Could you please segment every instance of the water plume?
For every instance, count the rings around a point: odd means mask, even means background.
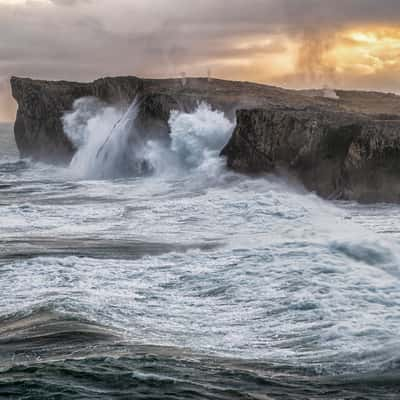
[[[336,80],[336,60],[332,51],[335,44],[335,39],[334,35],[328,32],[324,32],[317,30],[309,29],[304,31],[299,51],[297,62],[297,68],[299,72],[304,78],[307,83],[314,86],[328,85],[330,86],[334,84]]]
[[[72,111],[65,114],[63,118],[63,124],[65,133],[77,149],[76,153],[71,162],[70,167],[70,172],[77,177],[85,177],[89,178],[99,176],[101,172],[96,156],[98,152],[111,132],[123,115],[122,110],[104,104],[94,98],[89,97],[79,99],[74,103]]]
[[[172,111],[169,118],[170,138],[169,142],[151,139],[151,135],[139,128],[138,115],[140,104],[136,99],[125,112],[114,107],[106,106],[91,98],[77,100],[72,111],[64,116],[64,129],[71,141],[78,149],[70,165],[71,172],[79,178],[92,179],[105,179],[132,176],[142,176],[151,172],[155,174],[180,174],[198,170],[212,173],[220,168],[221,162],[219,155],[220,151],[229,139],[234,127],[233,123],[226,118],[224,113],[212,109],[209,105],[202,103],[191,113]]]
[[[171,142],[168,148],[156,142],[150,141],[147,146],[147,156],[150,163],[156,172],[160,174],[164,172],[192,172],[195,170],[213,169],[220,162],[219,153],[230,137],[234,127],[232,122],[228,120],[222,112],[214,110],[206,103],[200,103],[196,109],[192,112],[188,113],[177,111],[172,111],[169,120]]]

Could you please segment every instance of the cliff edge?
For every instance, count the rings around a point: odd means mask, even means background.
[[[227,157],[228,166],[236,171],[249,174],[274,173],[296,177],[308,189],[315,192],[324,198],[350,200],[362,202],[400,202],[400,120],[387,120],[361,114],[338,111],[286,110],[275,110],[256,109],[238,111],[236,128],[230,141],[221,153]]]
[[[129,104],[136,98],[140,99],[142,121],[145,126],[157,126],[160,131],[168,130],[167,123],[171,109],[191,111],[200,101],[205,101],[214,107],[222,110],[233,117],[236,110],[240,108],[267,107],[284,107],[288,105],[299,107],[311,106],[316,104],[329,105],[329,101],[308,97],[296,92],[259,84],[199,78],[175,79],[142,79],[135,77],[102,78],[90,83],[33,80],[28,78],[12,77],[11,82],[12,94],[18,105],[14,132],[17,145],[22,157],[29,157],[38,160],[55,163],[68,163],[75,151],[72,144],[64,133],[61,119],[64,113],[71,110],[75,100],[84,97],[93,96],[108,104]]]
[[[169,137],[168,121],[171,110],[192,111],[200,101],[205,101],[215,108],[223,110],[233,120],[236,116],[237,125],[231,139],[221,154],[226,157],[228,166],[239,172],[252,174],[275,173],[293,176],[308,188],[325,198],[353,200],[364,202],[400,202],[400,97],[392,94],[343,91],[337,92],[338,98],[326,98],[317,91],[293,91],[259,84],[200,78],[176,79],[142,79],[135,77],[103,78],[90,83],[81,83],[61,81],[53,82],[13,77],[11,81],[12,93],[18,104],[18,110],[14,129],[16,142],[21,156],[52,163],[68,163],[76,150],[63,131],[62,116],[71,109],[75,100],[84,97],[93,96],[108,104],[130,104],[135,98],[140,100],[139,122],[145,134]]]

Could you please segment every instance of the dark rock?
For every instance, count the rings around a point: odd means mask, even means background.
[[[400,121],[392,120],[376,120],[369,116],[359,114],[321,110],[276,110],[255,109],[237,111],[237,126],[229,143],[222,151],[222,155],[227,157],[228,166],[239,172],[255,174],[273,172],[293,176],[299,179],[307,189],[314,191],[325,198],[353,200],[364,202],[400,202]]]
[[[56,163],[68,163],[76,150],[73,145],[64,133],[61,119],[65,112],[70,111],[75,100],[84,97],[93,96],[108,104],[121,104],[128,105],[137,97],[140,101],[139,123],[147,135],[151,134],[156,137],[166,137],[169,129],[168,122],[170,111],[174,109],[189,111],[194,109],[199,102],[205,101],[214,107],[222,110],[233,117],[236,109],[260,106],[297,105],[301,107],[317,103],[315,99],[309,98],[295,92],[264,85],[199,78],[189,78],[184,82],[179,79],[154,80],[131,77],[102,78],[91,83],[81,83],[60,81],[56,82],[44,81],[13,77],[11,81],[12,93],[18,104],[18,110],[14,129],[16,142],[22,157],[29,157],[38,160]]]
[[[96,97],[104,103],[129,105],[136,97],[140,103],[137,126],[143,137],[136,136],[135,140],[141,141],[150,138],[170,140],[168,121],[171,110],[192,111],[200,101],[206,101],[214,108],[222,110],[233,119],[237,117],[237,127],[229,143],[221,153],[227,157],[228,166],[238,171],[255,174],[273,172],[288,174],[297,178],[309,189],[326,198],[347,199],[367,202],[374,201],[400,202],[400,169],[399,165],[400,147],[400,96],[370,92],[338,91],[338,99],[333,100],[309,91],[297,92],[259,84],[199,78],[154,80],[131,77],[103,78],[90,83],[58,82],[40,81],[15,77],[11,79],[12,93],[18,104],[18,111],[14,129],[16,142],[22,156],[54,163],[68,163],[76,150],[63,131],[62,116],[72,109],[74,101],[82,97]]]
[[[68,163],[75,151],[73,144],[64,133],[61,118],[65,112],[71,110],[74,101],[82,97],[93,96],[111,103],[126,103],[131,101],[138,92],[142,82],[138,79],[131,77],[125,78],[101,79],[92,83],[56,82],[39,81],[12,77],[11,82],[12,93],[18,104],[18,110],[14,130],[16,143],[22,157],[31,157],[38,160],[56,163]]]

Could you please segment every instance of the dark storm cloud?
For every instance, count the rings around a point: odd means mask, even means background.
[[[340,27],[355,24],[382,23],[398,23],[400,15],[400,1],[394,0],[207,0],[192,1],[184,0],[53,0],[49,1],[31,0],[21,5],[7,5],[0,0],[0,81],[4,82],[10,75],[25,75],[39,78],[88,80],[103,75],[132,74],[162,76],[178,74],[184,70],[191,74],[205,74],[208,65],[214,65],[218,60],[236,57],[251,57],[260,53],[273,54],[285,50],[285,45],[276,35],[270,43],[238,48],[234,44],[249,37],[263,37],[280,33],[313,41],[325,40]],[[227,76],[237,77],[240,73],[238,67],[226,65]]]

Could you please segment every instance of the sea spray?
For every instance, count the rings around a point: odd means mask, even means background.
[[[115,178],[144,175],[148,173],[150,169],[147,162],[144,157],[144,141],[137,125],[137,119],[139,107],[139,102],[135,99],[122,117],[113,128],[104,142],[97,151],[95,156],[97,175],[103,178]]]
[[[172,111],[169,123],[171,130],[171,150],[176,153],[180,161],[184,164],[190,167],[199,167],[210,158],[218,156],[223,147],[228,141],[233,129],[233,125],[225,116],[221,111],[213,111],[210,106],[205,103],[201,103],[193,113],[183,113],[176,111]]]
[[[224,113],[217,110],[213,110],[207,103],[200,103],[196,109],[191,113],[187,113],[178,111],[172,111],[169,119],[170,133],[171,140],[168,147],[156,141],[148,141],[146,148],[146,156],[149,162],[157,174],[173,174],[192,173],[195,171],[201,171],[207,174],[217,173],[220,169],[223,160],[219,156],[220,151],[230,138],[235,125],[225,117]]]
[[[83,98],[74,103],[74,108],[72,112],[66,114],[63,119],[65,131],[72,142],[78,149],[70,165],[70,170],[73,175],[79,178],[92,179],[110,179],[144,174],[148,170],[146,162],[143,157],[143,143],[137,125],[138,103],[135,99],[126,111],[122,109],[105,105],[92,98]]]
[[[191,113],[172,111],[169,119],[170,139],[168,143],[155,140],[146,140],[146,132],[139,132],[137,121],[139,103],[135,100],[125,112],[114,107],[106,106],[92,98],[84,98],[75,102],[73,111],[65,115],[63,120],[65,132],[78,149],[70,165],[71,172],[79,178],[92,179],[103,179],[145,175],[151,172],[159,175],[166,174],[181,174],[197,170],[207,175],[214,175],[218,173],[223,162],[219,156],[220,151],[230,138],[234,125],[221,111],[213,110],[207,103],[202,103]]]
[[[77,151],[70,164],[70,172],[75,176],[79,178],[92,178],[101,176],[103,167],[98,165],[97,154],[99,150],[107,139],[111,132],[123,115],[123,111],[114,107],[108,106],[100,102],[94,98],[88,97],[79,99],[74,103],[72,111],[65,114],[63,118],[63,122],[64,130],[71,141],[77,149]]]
[[[0,252],[3,263],[0,288],[0,317],[13,320],[20,329],[20,317],[43,307],[53,313],[57,324],[50,324],[46,336],[53,344],[47,354],[60,362],[43,365],[43,353],[35,353],[33,362],[11,369],[3,362],[3,394],[21,386],[20,397],[29,391],[24,382],[33,382],[38,399],[49,387],[55,389],[48,397],[70,391],[71,387],[85,388],[74,398],[84,398],[88,393],[115,392],[115,383],[121,376],[121,355],[135,355],[124,373],[134,388],[143,389],[143,370],[149,372],[149,386],[161,388],[152,398],[160,398],[165,387],[165,349],[171,349],[171,366],[182,365],[182,350],[209,356],[210,364],[189,354],[195,364],[211,366],[212,381],[232,397],[232,375],[247,394],[254,383],[260,386],[260,398],[267,388],[282,390],[281,397],[288,397],[287,388],[304,387],[304,398],[335,399],[339,398],[394,399],[382,373],[390,372],[392,382],[399,386],[400,277],[395,270],[400,264],[398,254],[400,211],[397,205],[358,205],[354,203],[339,203],[341,208],[283,184],[269,177],[256,178],[237,175],[220,186],[209,180],[198,183],[209,164],[220,159],[215,151],[215,158],[201,158],[194,164],[177,163],[177,176],[157,176],[150,178],[76,182],[64,178],[60,169],[37,163],[0,166],[0,180],[9,186],[1,189],[2,211],[0,215],[2,247]],[[64,315],[122,332],[124,343],[106,347],[103,362],[99,360],[100,348],[70,333],[61,335],[55,328]],[[317,396],[312,396],[308,380],[317,373],[324,374],[321,380],[327,384]],[[162,379],[158,385],[147,365],[150,356],[153,361],[156,349],[148,344],[161,346],[160,361],[153,369]],[[230,370],[222,372],[228,380],[226,385],[215,379],[216,353]],[[38,351],[38,332],[17,329],[12,334],[23,335]],[[193,369],[185,367],[181,370],[171,369],[170,378],[180,381]],[[252,366],[248,381],[237,369],[237,361],[243,360],[246,371]],[[364,388],[368,392],[374,387],[389,395],[354,393]],[[182,160],[172,148],[172,143],[164,147],[173,160]],[[331,386],[335,375],[340,375],[340,392]],[[16,344],[3,335],[3,348]],[[202,244],[197,250],[178,251],[194,244]],[[136,367],[142,372],[138,379],[130,380]],[[111,131],[111,127],[94,153],[98,153]],[[219,248],[201,250],[211,243],[220,243]],[[67,337],[76,341],[67,349],[64,345]],[[89,350],[84,353],[74,351],[82,344]],[[33,353],[24,352],[16,356],[17,361]],[[82,382],[81,377],[93,374],[93,380]],[[370,376],[361,380],[355,374],[364,372]],[[184,391],[174,397],[183,398],[187,392],[186,380]],[[271,386],[270,376],[281,380]],[[289,377],[287,368],[293,368],[295,376]],[[99,364],[106,374],[99,378]],[[39,372],[43,387],[37,386]],[[146,365],[138,366],[138,356]],[[203,389],[205,380],[195,386]]]

